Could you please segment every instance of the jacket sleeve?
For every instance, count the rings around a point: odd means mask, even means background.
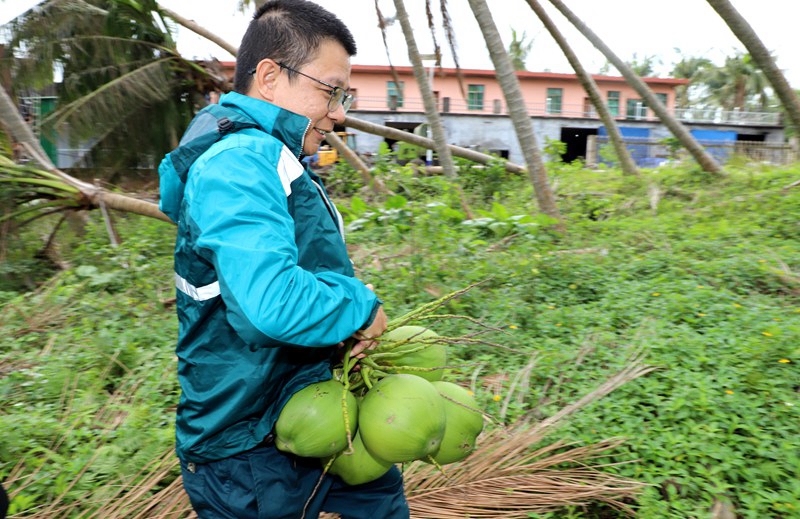
[[[197,252],[214,266],[219,280],[222,299],[226,305],[228,321],[242,338],[250,344],[265,346],[280,344],[317,347],[329,346],[345,340],[372,320],[380,303],[375,294],[356,278],[334,272],[309,272],[298,266],[294,222],[288,210],[286,182],[277,171],[281,149],[259,153],[240,147],[220,151],[205,161],[187,185],[188,216],[196,239]]]

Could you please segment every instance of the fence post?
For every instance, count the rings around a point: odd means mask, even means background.
[[[586,167],[596,167],[598,163],[598,156],[597,135],[587,135],[587,142],[585,162]]]

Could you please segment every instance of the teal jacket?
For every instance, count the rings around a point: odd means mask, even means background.
[[[176,222],[175,271],[179,336],[176,350],[181,391],[176,423],[177,454],[182,460],[201,463],[228,457],[257,446],[271,431],[284,404],[294,393],[311,383],[329,379],[336,344],[372,323],[381,301],[355,276],[345,247],[342,219],[315,174],[301,165],[302,143],[311,121],[261,100],[231,92],[221,97],[220,108],[234,110],[237,117],[253,123],[248,127],[222,137],[182,170],[177,157],[181,147],[164,159],[159,167],[162,210]],[[202,124],[189,128],[181,143],[183,147]]]

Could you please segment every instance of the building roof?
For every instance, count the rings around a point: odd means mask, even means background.
[[[545,79],[568,80],[577,80],[577,74],[545,72],[518,71],[517,76],[521,79]],[[387,65],[374,65],[352,64],[352,73],[367,74],[378,74],[382,75],[391,74],[391,67]],[[647,77],[642,79],[645,83],[677,86],[690,84],[688,79],[678,78]],[[487,77],[496,78],[497,74],[495,70],[487,69],[463,69],[459,70],[464,78],[482,78]],[[594,81],[626,83],[625,77],[592,74]],[[435,74],[440,77],[457,76],[459,71],[454,68],[441,67],[436,69]],[[409,66],[394,66],[398,74],[408,74],[413,75],[413,68]],[[226,69],[234,70],[235,66],[235,61],[221,61],[221,65]]]

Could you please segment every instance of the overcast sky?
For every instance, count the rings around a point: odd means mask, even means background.
[[[637,0],[568,0],[569,7],[625,61],[653,56],[662,64],[656,69],[666,76],[681,56],[704,56],[721,65],[725,57],[745,49],[704,0],[672,0],[660,2]],[[749,22],[765,44],[777,57],[778,64],[794,87],[800,89],[800,55],[797,22],[800,18],[800,0],[732,0],[733,4]],[[495,22],[507,46],[510,41],[512,29],[533,39],[533,46],[526,64],[529,71],[573,72],[557,46],[524,0],[493,0],[489,2]],[[377,22],[373,0],[315,0],[341,18],[353,32],[359,51],[353,62],[361,64],[389,64]],[[194,20],[234,45],[238,45],[253,12],[243,14],[237,11],[238,0],[160,0],[163,5],[184,16]],[[459,64],[465,68],[493,68],[467,0],[446,0],[455,29]],[[598,72],[606,61],[546,0],[541,1],[566,37],[589,72]],[[179,28],[179,50],[188,57],[234,59],[229,54],[185,29]],[[420,53],[432,52],[433,46],[424,11],[424,1],[406,1]],[[396,23],[389,27],[389,44],[391,60],[396,65],[407,65],[408,60],[400,26]],[[38,2],[29,0],[0,0],[0,23],[4,23]],[[444,52],[444,66],[453,66],[453,61],[443,33],[439,32],[437,39]],[[394,1],[379,0],[379,5],[386,18],[394,14]],[[440,25],[439,1],[434,0],[436,23]]]

